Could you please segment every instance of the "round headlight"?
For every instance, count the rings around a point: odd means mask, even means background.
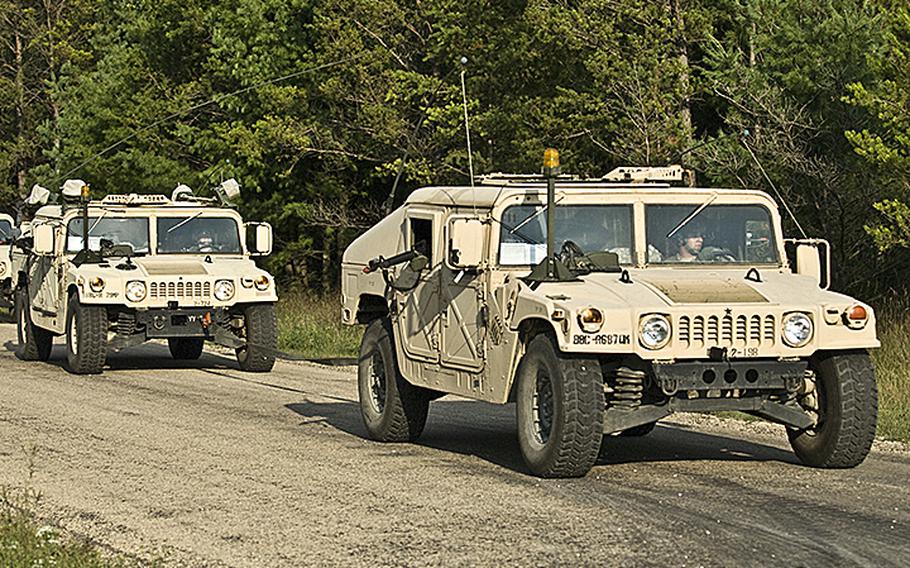
[[[664,315],[649,315],[642,318],[640,326],[640,341],[643,346],[649,349],[659,349],[665,346],[669,341],[671,333],[671,326],[669,321]]]
[[[258,290],[263,291],[268,290],[270,283],[270,279],[265,275],[260,275],[255,281],[255,285]]]
[[[141,281],[131,281],[126,284],[125,294],[127,299],[132,302],[139,302],[146,298],[147,288],[145,282]]]
[[[782,331],[782,337],[785,343],[792,347],[802,347],[812,338],[813,332],[813,324],[811,318],[807,315],[803,313],[792,313],[785,316]]]
[[[588,333],[595,333],[600,330],[604,322],[604,317],[602,312],[596,308],[590,307],[578,311],[577,319],[582,330]]]
[[[1,261],[0,262],[0,275],[1,275],[5,274],[7,269],[7,265],[5,262]]]
[[[89,285],[92,291],[98,293],[104,290],[105,284],[104,280],[100,277],[94,277],[89,281]]]
[[[220,301],[228,301],[233,298],[235,291],[234,283],[230,280],[219,280],[215,282],[214,293],[215,298]]]

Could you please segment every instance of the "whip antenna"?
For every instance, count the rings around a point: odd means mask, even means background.
[[[745,137],[749,135],[749,131],[745,130],[741,139],[741,143],[747,150],[761,172],[764,178],[773,190],[801,234],[803,239],[807,239],[808,237],[784,198],[770,178],[750,146],[746,142]]]
[[[465,77],[466,71],[464,67],[468,62],[467,57],[461,57],[460,62],[463,67],[460,76],[463,99],[464,118],[467,146],[467,152],[471,187],[474,188],[474,176],[469,123],[468,107],[467,103]]]

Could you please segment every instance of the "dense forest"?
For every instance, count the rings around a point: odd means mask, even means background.
[[[475,172],[537,172],[544,147],[559,147],[565,171],[599,176],[618,165],[682,163],[698,173],[699,184],[768,189],[773,181],[809,235],[829,238],[835,251],[836,287],[878,301],[904,289],[910,261],[910,8],[904,0],[216,0],[199,4],[175,0],[0,0],[0,205],[11,210],[35,182],[56,189],[67,176],[88,180],[97,196],[116,192],[167,193],[180,182],[204,191],[225,177],[235,176],[244,187],[243,214],[275,225],[277,249],[270,266],[286,283],[321,291],[334,289],[340,253],[348,241],[423,184],[469,181],[460,78],[465,73]],[[787,218],[787,232],[796,236],[796,226]]]

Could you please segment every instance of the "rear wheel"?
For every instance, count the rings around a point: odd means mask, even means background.
[[[100,373],[106,360],[108,323],[106,307],[100,306],[89,306],[81,304],[77,295],[73,294],[69,297],[66,330],[67,358],[67,368],[74,374],[95,374]]]
[[[410,384],[399,372],[393,344],[390,324],[387,319],[376,319],[368,326],[363,337],[360,351],[358,371],[358,385],[361,413],[364,423],[371,438],[383,442],[415,441],[423,431],[427,418],[429,402],[433,392]]]
[[[809,365],[815,376],[814,381],[810,381],[810,387],[800,398],[800,403],[808,412],[817,414],[818,424],[809,430],[789,430],[788,435],[794,451],[802,462],[813,467],[828,468],[849,468],[861,464],[870,450],[876,429],[877,417],[877,388],[874,368],[867,352],[845,352],[818,356]]]
[[[168,338],[168,346],[173,359],[178,360],[195,360],[199,359],[203,351],[204,345],[204,338]]]
[[[17,355],[21,360],[36,361],[47,361],[51,354],[53,342],[53,335],[48,331],[34,325],[31,319],[28,294],[26,286],[21,286],[15,291],[14,310],[17,322]]]
[[[519,442],[524,459],[533,473],[543,477],[583,477],[595,463],[603,436],[604,397],[602,372],[598,360],[572,357],[559,352],[549,337],[539,334],[529,344],[518,371],[517,412]]]
[[[244,307],[244,324],[243,333],[246,345],[235,350],[241,370],[252,372],[268,372],[272,370],[275,362],[277,350],[277,323],[273,304],[255,304]]]

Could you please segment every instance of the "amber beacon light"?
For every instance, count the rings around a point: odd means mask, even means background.
[[[555,168],[559,167],[559,153],[557,149],[553,148],[548,148],[544,151],[543,166],[546,168]]]

